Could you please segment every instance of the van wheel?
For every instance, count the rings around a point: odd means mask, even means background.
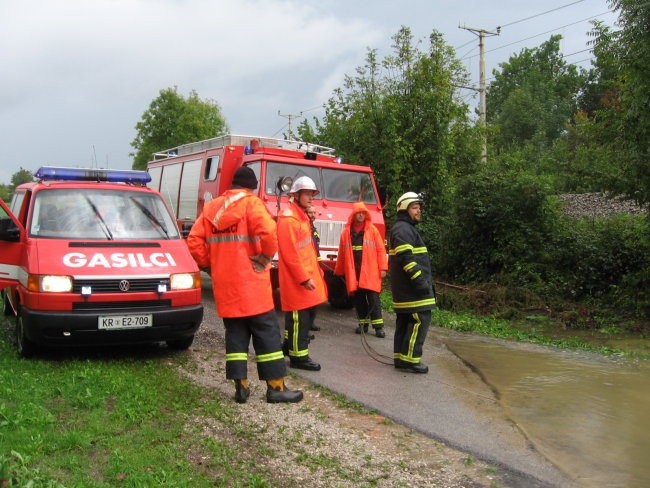
[[[189,348],[192,344],[194,339],[194,335],[190,335],[192,336],[184,337],[180,338],[166,341],[168,348],[174,350],[185,350]]]
[[[5,316],[15,315],[14,314],[13,310],[8,300],[7,293],[4,289],[2,292],[3,308],[3,312]]]
[[[24,329],[24,323],[23,318],[21,313],[19,312],[16,318],[16,327],[15,325],[16,341],[17,351],[19,355],[24,358],[28,358],[33,356],[36,353],[37,349],[36,345],[30,340],[26,337]]]

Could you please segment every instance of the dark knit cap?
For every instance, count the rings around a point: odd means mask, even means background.
[[[232,186],[234,186],[251,189],[256,189],[258,185],[258,181],[253,170],[248,167],[241,167],[236,170],[232,182]]]

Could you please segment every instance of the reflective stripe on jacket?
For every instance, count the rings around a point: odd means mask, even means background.
[[[261,253],[267,256],[273,256],[277,250],[276,224],[262,201],[248,190],[239,188],[228,190],[216,199],[205,204],[203,211],[191,229],[187,242],[190,251],[200,268],[209,268],[213,284],[213,292],[219,316],[227,318],[246,317],[268,312],[274,308],[270,274],[269,269],[259,273],[254,271],[250,257]]]
[[[327,291],[322,270],[318,262],[312,238],[311,222],[305,212],[295,202],[291,201],[288,207],[282,211],[278,217],[279,273],[280,296],[283,311],[303,310],[321,304],[327,300]],[[316,287],[313,291],[308,290],[301,284],[312,278]]]
[[[384,242],[378,229],[372,224],[371,215],[363,202],[356,202],[341,235],[334,274],[344,276],[348,294],[352,294],[359,288],[365,289],[381,293],[382,284],[381,271],[388,271],[388,262]],[[355,219],[355,215],[363,211],[366,215],[363,242],[361,249],[362,254],[361,261],[361,268],[358,281],[355,267],[354,250],[351,235],[351,229]]]
[[[389,260],[393,306],[396,313],[408,313],[434,309],[436,303],[433,286],[430,258],[424,242],[416,229],[413,221],[405,211],[399,211],[392,229],[390,237]]]

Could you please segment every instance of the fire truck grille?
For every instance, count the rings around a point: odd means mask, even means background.
[[[171,300],[150,300],[148,301],[138,301],[134,302],[130,301],[126,302],[119,301],[101,302],[81,302],[73,303],[73,310],[90,311],[94,311],[99,312],[103,311],[126,310],[132,312],[140,309],[144,311],[150,311],[158,309],[166,310],[171,307]]]
[[[332,247],[337,249],[339,245],[340,237],[342,231],[346,223],[343,222],[317,221],[315,223],[317,229],[320,237],[320,246],[325,247]]]
[[[73,292],[78,293],[82,293],[82,287],[90,287],[92,293],[118,293],[141,292],[158,292],[158,288],[159,284],[164,284],[169,291],[170,285],[169,279],[159,278],[154,279],[107,279],[85,280],[75,280],[73,286]]]

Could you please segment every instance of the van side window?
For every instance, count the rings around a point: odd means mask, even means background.
[[[15,192],[11,200],[9,207],[11,211],[16,217],[16,218],[20,219],[22,224],[24,225],[26,220],[26,211],[21,212],[22,207],[26,197],[26,192],[22,191],[18,192]]]

